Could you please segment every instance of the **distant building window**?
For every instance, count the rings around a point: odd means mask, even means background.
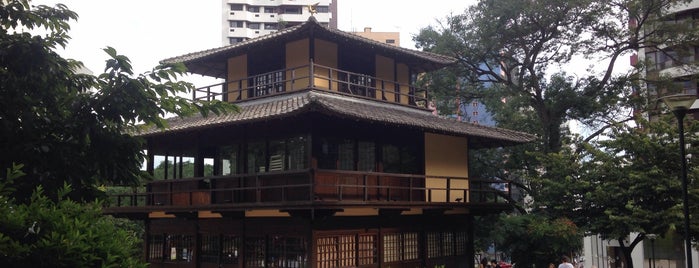
[[[258,6],[248,6],[248,7],[247,11],[251,12],[256,13],[260,12],[260,7]]]
[[[242,42],[246,39],[239,37],[229,37],[229,43],[231,44],[240,43],[238,42]]]
[[[241,4],[230,4],[229,7],[230,5],[230,10],[235,11],[242,11],[243,9],[243,5]]]
[[[395,44],[395,40],[393,39],[387,39],[385,42],[389,44]]]
[[[229,24],[231,28],[242,28],[243,26],[243,21],[229,21]]]
[[[302,14],[302,8],[300,7],[285,7],[281,13],[286,14]]]
[[[264,7],[264,13],[275,13],[275,9],[272,7]]]
[[[320,13],[329,13],[329,7],[327,6],[318,6],[316,9],[317,12]]]
[[[279,26],[278,23],[265,23],[264,25],[264,29],[267,30],[274,30],[278,29]]]
[[[248,27],[246,28],[253,29],[260,29],[260,23],[248,23]]]

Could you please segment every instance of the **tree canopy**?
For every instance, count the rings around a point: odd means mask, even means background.
[[[677,55],[667,55],[681,63],[697,41],[697,29],[691,27],[693,22],[680,20],[667,12],[670,8],[689,2],[682,0],[615,0],[537,1],[515,0],[482,0],[461,14],[448,16],[438,25],[424,28],[414,38],[418,46],[424,50],[450,55],[457,59],[457,65],[424,77],[439,105],[459,104],[439,99],[459,99],[463,104],[476,100],[485,104],[499,126],[537,134],[541,140],[529,145],[477,153],[472,161],[484,164],[482,169],[474,169],[478,177],[495,177],[510,181],[531,197],[532,202],[519,204],[519,213],[535,213],[551,219],[571,219],[582,231],[600,234],[604,237],[617,240],[633,233],[661,233],[672,229],[678,222],[678,199],[670,194],[678,189],[678,166],[667,159],[680,159],[677,150],[672,151],[673,138],[677,136],[671,125],[645,122],[644,116],[655,112],[656,88],[663,88],[665,94],[685,90],[668,77],[660,75],[644,75],[646,70],[653,70],[652,62],[640,61],[633,69],[621,70],[617,67],[642,48],[648,51],[661,51],[666,47],[681,48]],[[490,168],[486,163],[506,163],[507,173]],[[569,129],[569,122],[578,123],[583,131]],[[636,244],[630,243],[624,252],[628,255]],[[437,107],[444,111],[454,111],[454,107]],[[580,66],[581,62],[592,62],[587,66]]]
[[[234,110],[233,106],[220,102],[205,102],[191,101],[179,95],[193,89],[192,84],[174,80],[186,71],[184,65],[161,65],[144,74],[134,74],[129,59],[110,47],[104,48],[107,58],[104,73],[96,76],[79,72],[83,66],[79,61],[63,58],[55,51],[68,43],[69,22],[79,16],[60,3],[54,7],[31,6],[27,0],[5,0],[0,11],[0,44],[0,152],[0,177],[5,176],[4,169],[16,164],[24,164],[26,176],[16,182],[18,200],[27,200],[35,187],[41,184],[49,196],[54,196],[54,191],[67,183],[73,187],[70,197],[91,200],[100,194],[95,187],[105,184],[136,184],[140,178],[140,167],[143,157],[141,140],[130,135],[138,126],[147,125],[164,126],[168,115],[188,115],[198,112],[204,114],[225,112]]]

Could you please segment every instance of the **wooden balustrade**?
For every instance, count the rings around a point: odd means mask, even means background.
[[[428,90],[411,85],[404,84],[394,81],[384,80],[365,74],[351,72],[317,64],[310,61],[309,65],[294,67],[255,75],[241,79],[228,81],[195,89],[192,93],[192,100],[217,100],[235,102],[302,90],[310,88],[334,92],[400,104],[425,108],[427,104],[426,98]]]
[[[176,180],[165,180],[148,183],[148,192],[111,195],[108,206],[119,207],[176,206],[253,206],[263,204],[301,202],[339,202],[375,204],[391,202],[405,202],[413,204],[428,203],[505,203],[509,197],[509,184],[499,181],[470,180],[462,177],[449,177],[333,170],[301,170],[303,171],[265,173]],[[504,184],[504,189],[493,188]]]

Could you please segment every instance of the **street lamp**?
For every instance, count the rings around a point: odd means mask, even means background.
[[[691,245],[689,226],[688,189],[687,174],[687,170],[684,135],[684,128],[683,119],[697,98],[697,95],[683,94],[676,94],[663,97],[661,99],[670,110],[672,110],[678,121],[679,140],[682,168],[681,175],[683,190],[683,201],[684,223],[686,258],[686,268],[692,268]]]
[[[647,234],[646,236],[650,239],[651,243],[651,257],[649,263],[649,268],[655,268],[655,248],[654,243],[657,236],[656,234]]]

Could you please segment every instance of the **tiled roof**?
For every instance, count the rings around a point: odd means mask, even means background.
[[[443,55],[400,47],[375,41],[361,36],[324,26],[318,23],[314,17],[310,17],[307,21],[299,25],[283,29],[274,33],[267,34],[260,37],[237,43],[227,46],[190,53],[183,55],[162,60],[161,63],[185,63],[191,72],[206,75],[218,77],[222,77],[226,59],[234,55],[244,54],[248,49],[266,44],[279,42],[282,40],[292,39],[301,36],[313,34],[312,35],[332,38],[344,42],[357,42],[370,45],[383,52],[397,55],[397,58],[401,58],[410,59],[411,62],[421,62],[418,67],[424,71],[437,69],[456,62],[455,58]]]
[[[350,118],[371,122],[379,122],[398,126],[419,128],[429,132],[441,133],[451,135],[471,137],[477,147],[486,147],[515,144],[529,142],[535,139],[533,135],[505,129],[483,126],[440,117],[432,114],[430,111],[367,99],[363,99],[324,91],[309,90],[244,102],[239,104],[240,112],[216,116],[212,115],[207,117],[197,116],[182,119],[178,118],[169,120],[169,127],[165,129],[152,128],[139,133],[140,136],[156,136],[160,134],[203,129],[212,127],[229,126],[261,120],[291,116],[302,113],[317,112],[337,117]]]

